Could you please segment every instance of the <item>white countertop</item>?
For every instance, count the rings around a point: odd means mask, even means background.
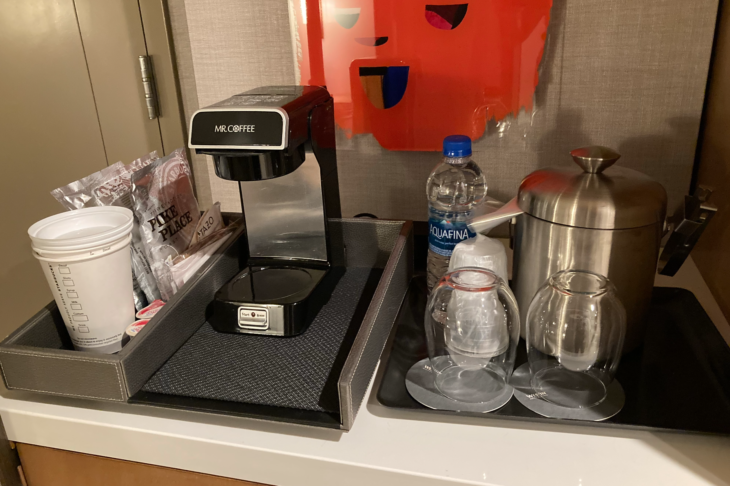
[[[730,438],[696,434],[644,432],[570,425],[551,425],[465,417],[432,417],[424,412],[399,412],[380,406],[371,395],[361,408],[350,433],[226,417],[208,417],[195,413],[110,403],[103,405],[77,400],[13,393],[13,398],[0,398],[0,414],[10,440],[276,485],[319,486],[480,484],[506,486],[701,485],[730,485]],[[693,291],[729,343],[730,329],[692,261],[687,262],[676,278],[657,277],[657,285],[685,287]]]

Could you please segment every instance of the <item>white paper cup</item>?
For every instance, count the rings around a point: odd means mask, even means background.
[[[48,218],[37,223],[29,229],[34,255],[40,262],[75,348],[80,351],[89,351],[110,354],[121,350],[124,333],[128,325],[136,319],[132,291],[133,287],[130,248],[133,214],[126,208],[104,207],[78,210]],[[104,210],[108,210],[108,218],[104,217]],[[72,213],[72,217],[60,217]]]

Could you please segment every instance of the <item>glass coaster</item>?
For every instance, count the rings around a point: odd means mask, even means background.
[[[430,366],[429,358],[424,358],[410,368],[406,376],[406,387],[411,397],[426,407],[437,410],[484,413],[496,410],[505,405],[513,395],[513,390],[512,386],[506,386],[503,393],[488,402],[474,403],[459,402],[443,396],[434,385],[434,376]]]
[[[533,389],[530,384],[529,364],[525,363],[516,369],[513,374],[510,383],[514,388],[514,395],[520,403],[530,410],[538,414],[549,418],[591,421],[602,421],[612,417],[619,413],[625,404],[625,396],[624,391],[619,382],[614,379],[607,389],[607,396],[598,404],[589,408],[567,408],[543,400]]]

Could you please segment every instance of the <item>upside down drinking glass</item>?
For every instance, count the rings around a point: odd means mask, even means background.
[[[474,403],[487,403],[503,394],[513,371],[519,334],[519,314],[514,296],[504,281],[491,271],[479,268],[468,267],[456,270],[442,277],[430,297],[426,311],[425,324],[429,355],[436,388],[446,397],[459,402]]]
[[[567,270],[554,274],[534,297],[527,312],[526,323],[526,339],[532,389],[543,399],[560,406],[571,408],[589,408],[602,402],[613,379],[620,360],[626,330],[626,313],[616,294],[616,289],[606,277],[592,272],[577,270]]]

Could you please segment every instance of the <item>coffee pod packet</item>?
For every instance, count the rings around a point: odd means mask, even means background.
[[[51,191],[51,195],[67,210],[72,210],[98,206],[97,202],[94,198],[92,192],[95,187],[116,176],[123,170],[124,164],[120,161],[88,176]]]
[[[120,173],[95,187],[92,191],[94,198],[100,206],[122,206],[134,211],[131,193],[132,188],[131,175],[138,170],[145,167],[158,158],[157,151],[153,152],[126,165]],[[140,222],[135,215],[131,245],[133,273],[137,283],[145,295],[147,303],[160,299],[160,292],[145,253],[140,232]]]
[[[168,301],[174,293],[170,269],[165,262],[186,251],[193,238],[200,216],[197,200],[194,195],[189,165],[187,161],[184,149],[180,148],[165,157],[156,160],[132,174],[132,196],[135,214],[140,223],[140,233],[147,257],[163,301]]]
[[[133,205],[131,191],[132,186],[131,181],[131,175],[138,170],[142,169],[153,161],[159,158],[155,150],[145,156],[135,160],[126,166],[122,164],[118,171],[111,173],[99,183],[92,186],[91,191],[94,200],[97,206],[121,206],[133,210]]]
[[[71,210],[99,206],[120,206],[133,210],[131,194],[131,174],[136,171],[146,166],[158,157],[157,152],[153,151],[149,154],[136,160],[125,166],[121,161],[110,166],[80,180],[54,190],[50,192],[66,209]],[[130,247],[133,273],[133,288],[135,307],[138,311],[149,303],[160,298],[160,294],[149,263],[145,254],[140,235],[139,222],[135,216]]]

